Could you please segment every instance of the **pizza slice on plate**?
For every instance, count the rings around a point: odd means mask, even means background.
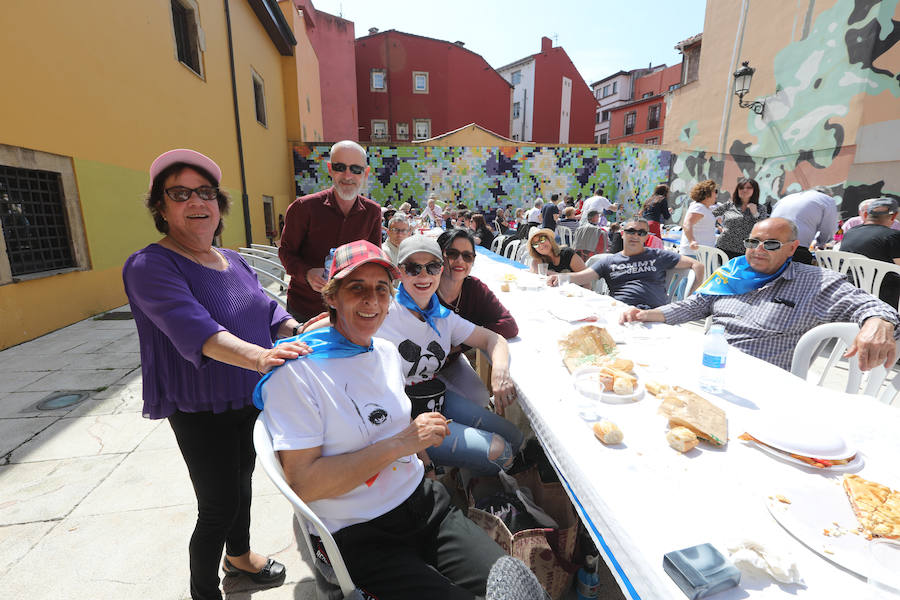
[[[862,528],[869,538],[876,537],[882,537],[894,539],[900,539],[900,492],[878,483],[851,474],[844,477],[843,486],[853,509]]]

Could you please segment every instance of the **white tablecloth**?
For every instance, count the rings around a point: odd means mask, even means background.
[[[726,555],[729,544],[749,537],[780,553],[793,554],[807,586],[778,584],[767,576],[743,573],[741,586],[715,596],[721,600],[744,598],[865,598],[871,592],[864,579],[837,566],[802,545],[770,516],[764,500],[788,486],[830,478],[836,486],[842,475],[796,467],[774,459],[736,438],[751,419],[765,411],[787,410],[834,424],[867,459],[861,474],[897,487],[895,464],[900,454],[900,411],[863,396],[853,396],[817,387],[773,366],[731,348],[726,369],[727,393],[720,396],[703,395],[727,412],[730,442],[723,450],[701,443],[697,450],[682,456],[665,443],[666,419],[656,413],[660,402],[646,392],[640,401],[628,404],[596,404],[600,415],[617,423],[625,434],[624,447],[605,447],[595,439],[589,425],[576,414],[579,396],[558,352],[557,339],[582,323],[571,324],[551,315],[551,311],[563,313],[593,312],[621,340],[620,355],[648,365],[635,367],[640,379],[682,385],[698,392],[703,337],[698,331],[658,324],[636,335],[616,325],[623,304],[611,305],[609,298],[570,288],[571,297],[555,287],[524,291],[513,281],[510,292],[501,292],[502,274],[516,272],[519,282],[538,277],[494,260],[480,251],[473,273],[491,288],[517,319],[521,335],[511,342],[511,373],[520,389],[520,402],[538,437],[559,470],[582,519],[628,599],[684,599],[684,595],[662,569],[663,553],[705,542],[711,543]]]

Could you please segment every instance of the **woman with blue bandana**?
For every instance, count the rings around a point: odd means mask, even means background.
[[[410,401],[404,392],[403,364],[393,343],[374,337],[392,305],[393,281],[398,272],[383,251],[365,240],[340,246],[335,252],[330,279],[321,291],[328,308],[330,326],[299,336],[313,348],[312,353],[272,371],[257,387],[255,397],[290,485],[318,516],[333,535],[353,581],[369,597],[398,599],[443,598],[465,600],[484,596],[490,567],[504,552],[487,534],[451,504],[447,489],[424,475],[422,458],[427,447],[441,444],[449,432],[445,417],[437,412],[424,412],[410,419]]]

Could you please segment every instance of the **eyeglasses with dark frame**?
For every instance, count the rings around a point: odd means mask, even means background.
[[[400,265],[409,276],[418,276],[424,268],[428,275],[434,276],[440,274],[443,266],[443,263],[439,261],[433,261],[426,264],[413,263],[411,262],[406,262]]]
[[[331,167],[333,171],[341,173],[345,171],[349,168],[350,172],[354,174],[358,175],[362,174],[365,170],[365,166],[354,164],[348,165],[344,163],[336,162],[338,163],[331,163]]]
[[[778,240],[771,239],[767,240],[761,240],[753,238],[746,238],[743,242],[744,247],[748,249],[755,249],[761,245],[766,251],[778,251],[784,244],[790,242],[782,242]]]
[[[218,188],[210,186],[202,186],[195,188],[191,188],[184,186],[174,186],[165,189],[165,194],[172,200],[180,203],[189,200],[192,194],[196,193],[198,197],[205,201],[212,201],[217,200],[219,191]]]
[[[461,257],[467,263],[473,263],[476,257],[475,253],[467,251],[460,251],[454,248],[450,248],[446,250],[445,249],[444,253],[448,260],[452,261],[457,259]]]
[[[635,235],[643,237],[649,234],[649,230],[638,229],[632,228],[622,229],[622,233],[626,234]]]

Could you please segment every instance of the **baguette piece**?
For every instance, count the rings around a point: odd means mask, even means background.
[[[668,418],[670,427],[682,426],[691,430],[701,439],[717,446],[724,446],[728,441],[727,418],[723,410],[692,391],[676,386],[668,387],[660,392],[663,400],[658,412]]]
[[[624,434],[618,427],[616,424],[609,421],[601,421],[594,424],[592,428],[595,435],[603,444],[607,445],[621,443],[624,438]]]
[[[697,435],[692,431],[685,427],[678,426],[669,430],[666,437],[668,443],[671,447],[679,452],[684,453],[696,447],[698,443]]]
[[[573,331],[565,337],[559,340],[559,346],[564,363],[570,372],[574,372],[577,368],[588,365],[599,365],[607,356],[615,351],[616,345],[612,337],[604,328],[593,325],[585,325]]]

